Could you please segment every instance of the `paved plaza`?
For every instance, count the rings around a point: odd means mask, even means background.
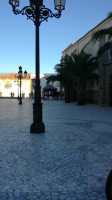
[[[18,100],[0,99],[0,200],[106,200],[105,193],[105,184],[107,176],[112,167],[112,107],[103,107],[96,105],[92,105],[78,106],[74,103],[66,104],[62,101],[43,101],[43,118],[46,128],[46,133],[42,134],[31,134],[29,130],[33,118],[32,113],[32,105],[33,101],[27,99],[23,101],[23,105],[18,105]]]

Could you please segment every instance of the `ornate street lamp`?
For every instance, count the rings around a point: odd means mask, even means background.
[[[17,98],[19,101],[19,81],[17,80],[18,92],[18,98]]]
[[[43,122],[42,115],[42,105],[41,100],[40,83],[40,79],[39,75],[40,71],[39,52],[39,27],[42,21],[47,21],[49,17],[53,17],[60,18],[62,10],[66,9],[65,8],[65,0],[54,0],[54,4],[55,8],[57,11],[57,13],[53,13],[50,9],[45,7],[45,5],[43,5],[43,0],[29,0],[30,5],[29,6],[25,6],[22,10],[17,9],[18,6],[19,8],[19,0],[9,0],[9,3],[12,7],[13,13],[17,15],[21,13],[22,15],[26,15],[27,17],[27,19],[31,19],[34,23],[36,27],[36,75],[35,92],[33,108],[33,122],[30,127],[30,132],[33,133],[44,133],[45,131],[45,126]]]
[[[25,77],[26,79],[27,73],[26,69],[24,72],[24,77],[22,75],[23,71],[22,73],[22,67],[20,65],[18,73],[18,77],[16,77],[20,79],[20,96],[19,101],[20,99],[19,103],[21,106],[22,102],[21,91],[21,79],[24,78]]]
[[[58,10],[64,10],[65,8],[65,0],[54,0],[55,5],[55,9]]]

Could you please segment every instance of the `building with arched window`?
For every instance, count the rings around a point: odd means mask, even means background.
[[[96,79],[88,80],[86,84],[87,88],[86,95],[86,101],[89,103],[97,103],[100,105],[108,106],[112,106],[112,49],[110,48],[107,50],[106,50],[104,54],[100,57],[99,62],[99,66],[98,70],[95,71],[97,75],[98,78]],[[98,51],[100,47],[106,43],[108,41],[112,41],[112,38],[110,38],[107,36],[100,37],[99,40],[98,40],[94,42],[92,39],[93,34],[98,31],[102,29],[106,29],[110,27],[112,27],[112,17],[108,17],[87,33],[77,41],[69,45],[62,53],[62,57],[64,57],[66,55],[71,55],[72,53],[76,53],[76,54],[80,53],[82,49],[87,53],[89,53],[93,56],[96,56]]]

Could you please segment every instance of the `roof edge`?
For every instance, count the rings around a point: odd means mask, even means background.
[[[106,18],[97,25],[95,27],[89,31],[83,36],[75,42],[71,43],[63,52],[62,50],[62,54],[72,47],[75,43],[77,43],[89,33],[91,32],[103,23],[110,18],[112,17],[108,17]]]

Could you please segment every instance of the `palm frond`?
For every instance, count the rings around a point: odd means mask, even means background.
[[[85,52],[84,51],[83,49],[80,53],[76,54],[72,54],[72,56],[74,64],[73,72],[75,81],[77,82],[81,81],[79,82],[83,81],[82,82],[86,80],[91,74],[92,73],[97,69],[98,65],[97,57],[92,57],[92,55]]]
[[[57,81],[57,76],[56,75],[52,75],[50,76],[45,80],[47,80],[47,84],[51,83],[49,82],[53,82]]]
[[[98,57],[99,57],[107,50],[111,48],[112,48],[112,43],[110,42],[108,42],[103,45],[105,46],[103,46],[99,49],[97,53]]]
[[[109,12],[108,14],[108,18],[111,18],[112,16],[112,12]]]
[[[106,29],[102,29],[98,31],[93,34],[92,38],[93,42],[95,40],[99,40],[102,36],[107,35],[109,35],[111,38],[112,34],[112,26]]]

